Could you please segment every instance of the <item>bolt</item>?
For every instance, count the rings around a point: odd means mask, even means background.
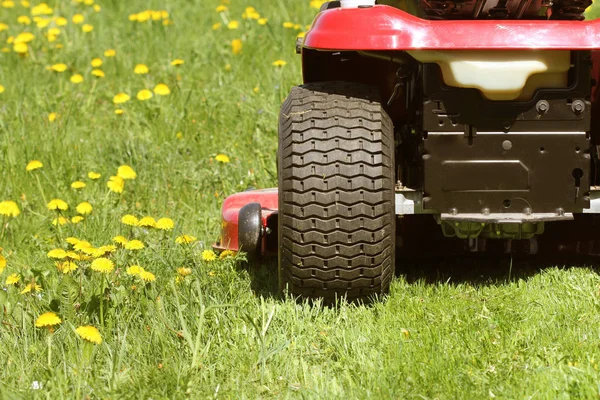
[[[455,215],[459,214],[458,213],[458,212],[457,208],[451,208],[450,210],[450,214]]]
[[[483,208],[482,210],[482,214],[487,215],[491,214],[490,213],[490,209],[486,207],[487,208]]]
[[[572,110],[575,114],[579,114],[583,112],[585,109],[585,103],[581,100],[574,100],[572,104]]]
[[[547,112],[549,110],[550,106],[550,105],[547,100],[542,100],[536,103],[536,109],[539,114],[543,114]]]
[[[510,140],[506,140],[502,142],[502,146],[503,150],[508,151],[512,149],[512,142]]]
[[[526,215],[531,215],[532,211],[533,210],[529,207],[525,207],[523,210],[523,213]]]
[[[555,211],[558,216],[564,216],[564,209],[560,208],[557,208],[556,211]]]

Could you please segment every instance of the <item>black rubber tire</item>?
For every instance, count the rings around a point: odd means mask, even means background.
[[[328,303],[344,296],[349,300],[367,300],[374,295],[381,295],[388,292],[395,266],[394,149],[393,124],[381,104],[378,89],[363,84],[344,82],[323,82],[294,87],[281,108],[279,126],[279,281],[281,290],[295,296],[306,298],[324,298]]]

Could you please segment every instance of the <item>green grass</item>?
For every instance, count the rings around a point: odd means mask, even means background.
[[[293,53],[297,30],[282,28],[283,21],[309,25],[315,12],[308,0],[232,2],[227,13],[215,13],[218,0],[100,1],[101,10],[71,1],[49,1],[55,15],[70,19],[54,43],[44,37],[47,28],[17,25],[17,16],[30,14],[17,0],[15,8],[0,8],[0,20],[10,28],[0,33],[0,43],[25,30],[35,34],[27,57],[16,55],[9,43],[0,55],[0,139],[0,201],[15,200],[22,214],[1,220],[0,246],[8,264],[0,276],[2,315],[0,327],[0,398],[479,398],[597,398],[600,394],[600,279],[593,268],[527,268],[501,260],[493,266],[470,265],[465,276],[459,276],[460,267],[404,274],[393,283],[390,297],[368,306],[342,304],[332,309],[282,299],[276,294],[277,280],[273,262],[247,271],[233,258],[205,262],[201,254],[216,238],[220,228],[220,205],[226,196],[250,186],[261,188],[276,185],[277,109],[291,86],[301,82],[300,58]],[[110,244],[115,234],[143,240],[145,248],[137,252],[119,249],[110,257],[118,268],[107,276],[91,270],[88,262],[80,262],[78,271],[62,275],[46,255],[53,248],[69,248],[66,237],[76,237],[98,246]],[[53,197],[67,201],[70,207],[63,215],[73,217],[77,203],[88,200],[95,209],[82,223],[52,226],[56,214],[45,207]],[[176,229],[166,232],[123,225],[120,220],[124,214],[173,218]],[[123,194],[109,192],[105,182],[125,163],[137,171],[137,179],[126,181]],[[130,22],[127,15],[149,9],[169,11],[172,24]],[[38,315],[54,310],[63,321],[54,332],[34,327]],[[172,94],[142,102],[134,98],[141,89],[153,89],[158,82],[169,85]],[[80,325],[96,325],[104,340],[98,345],[84,341],[74,331]],[[146,284],[124,270],[135,263],[156,275],[156,281]],[[240,18],[246,6],[254,6],[269,22],[265,25]],[[86,34],[70,20],[75,13],[82,13],[95,30]],[[94,79],[90,62],[95,57],[103,58],[105,79]],[[185,233],[199,238],[192,246],[175,244],[175,237]],[[111,99],[118,93],[127,92],[132,100],[117,107]],[[230,43],[234,38],[243,40],[243,53],[233,56]],[[19,294],[32,281],[42,286],[42,293]],[[178,267],[191,267],[193,274],[175,283]],[[147,64],[151,74],[142,76],[132,73],[136,63]],[[6,278],[14,272],[22,277],[18,286],[5,285]],[[62,62],[69,66],[66,72],[47,71],[46,67]],[[29,173],[24,167],[35,158],[45,166]],[[73,73],[81,73],[86,80],[77,86],[68,80]],[[233,18],[241,23],[236,31],[224,27]],[[86,178],[90,170],[103,174],[97,182]],[[76,179],[88,185],[77,191],[69,186]],[[229,155],[231,163],[216,162],[217,154]],[[103,57],[106,49],[116,49],[116,58]],[[178,57],[186,62],[177,68],[169,64]],[[271,64],[280,59],[288,62],[282,69]],[[210,28],[217,22],[224,24],[218,31]],[[56,121],[48,121],[49,113],[57,113]]]

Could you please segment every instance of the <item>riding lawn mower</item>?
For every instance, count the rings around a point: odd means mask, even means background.
[[[443,249],[449,253],[498,252],[505,254],[566,253],[600,255],[600,106],[597,85],[600,69],[600,20],[585,21],[583,15],[591,0],[414,0],[392,5],[376,4],[375,0],[344,0],[325,3],[306,35],[295,46],[302,59],[304,84],[293,88],[281,108],[279,123],[278,189],[252,190],[232,195],[223,202],[221,236],[214,248],[246,252],[248,260],[277,254],[280,289],[301,298],[362,299],[388,292],[398,259],[409,254],[421,256]]]

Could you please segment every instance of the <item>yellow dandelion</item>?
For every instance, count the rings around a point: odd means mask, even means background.
[[[47,312],[42,314],[37,318],[35,322],[35,326],[38,328],[47,327],[51,327],[60,324],[62,321],[58,315],[53,312]]]
[[[83,202],[79,204],[78,204],[76,208],[77,212],[80,214],[86,215],[91,213],[93,209],[92,205],[88,202]]]
[[[73,237],[68,237],[65,239],[65,243],[66,242],[74,246],[75,245],[82,241],[81,240],[77,238]]]
[[[4,31],[9,29],[9,26],[8,25],[4,23],[0,23],[0,32]]]
[[[192,274],[192,270],[191,268],[183,267],[179,267],[181,268],[177,268],[177,274],[183,277],[184,277],[188,276]]]
[[[2,1],[1,5],[5,8],[14,8],[15,6],[15,5],[14,1],[10,0],[4,0],[6,1]]]
[[[25,25],[30,25],[31,23],[31,19],[27,16],[20,16],[17,18],[17,22],[20,24]]]
[[[113,49],[108,49],[104,52],[104,56],[107,57],[115,57],[116,55],[116,51]]]
[[[21,294],[26,294],[32,292],[40,292],[42,291],[42,287],[40,286],[42,285],[29,283],[25,287],[20,293]]]
[[[165,230],[169,230],[173,229],[174,225],[174,223],[172,219],[168,218],[160,218],[156,223],[156,228],[158,229]]]
[[[71,188],[77,189],[81,189],[86,187],[86,184],[84,182],[80,181],[76,181],[71,184]]]
[[[0,202],[0,215],[6,216],[9,217],[16,217],[21,214],[16,202],[7,200],[5,201]]]
[[[77,224],[83,221],[84,219],[84,217],[80,216],[73,216],[71,219],[71,223],[76,224]]]
[[[125,183],[124,179],[118,176],[112,176],[108,179],[110,180],[107,182],[107,187],[112,191],[116,193],[121,193],[124,191],[124,187]]]
[[[87,241],[79,240],[78,242],[73,245],[75,250],[81,250],[79,251],[92,247],[91,243]]]
[[[253,88],[253,93],[258,94],[260,92],[260,88],[258,86]]]
[[[121,219],[121,222],[126,225],[135,226],[137,226],[139,222],[138,218],[132,215],[126,214],[128,215],[124,215]]]
[[[124,247],[125,249],[130,250],[139,250],[145,248],[144,243],[139,240],[131,240],[125,244]]]
[[[95,12],[100,12],[101,10],[101,6],[96,4],[92,6],[94,7],[93,8]]]
[[[228,8],[224,5],[220,5],[214,10],[217,12],[227,12],[228,10]]]
[[[290,29],[294,27],[294,24],[292,22],[286,21],[287,22],[283,22],[282,26],[285,28]]]
[[[59,63],[51,66],[52,70],[58,72],[63,72],[67,70],[67,65],[63,63]]]
[[[242,41],[239,39],[235,39],[231,41],[232,52],[235,56],[236,55],[240,54],[242,51],[242,46],[243,48]]]
[[[43,164],[38,160],[31,160],[27,165],[25,169],[27,170],[25,171],[32,171],[43,167]]]
[[[154,93],[161,96],[165,96],[170,94],[171,92],[169,88],[166,84],[161,84],[163,83],[156,85],[154,89]]]
[[[139,91],[137,95],[137,99],[141,101],[143,101],[151,99],[153,96],[152,92],[150,90],[144,89],[140,91]]]
[[[53,112],[48,114],[48,120],[49,122],[53,122],[55,121],[57,117],[57,113]]]
[[[127,180],[135,179],[137,176],[136,172],[133,169],[133,168],[128,165],[120,165],[117,171],[117,176],[123,179],[129,179]]]
[[[231,250],[225,250],[219,254],[219,258],[222,259],[235,256],[235,252]]]
[[[81,14],[75,14],[72,18],[72,22],[75,24],[81,24],[85,21],[85,17]]]
[[[100,248],[98,249],[106,254],[114,253],[116,251],[117,247],[113,245],[106,245],[99,247]]]
[[[103,60],[99,58],[94,58],[93,60],[92,58],[91,65],[92,67],[97,68],[101,67],[103,64]]]
[[[119,235],[112,238],[112,241],[121,245],[123,245],[127,244],[128,240],[128,239],[123,236],[121,236]]]
[[[23,54],[28,52],[28,45],[25,43],[15,43],[13,47],[13,51],[19,54]]]
[[[20,277],[18,274],[14,273],[7,277],[5,281],[5,285],[10,286],[10,285],[14,285],[19,282],[21,278]]]
[[[150,73],[148,67],[144,64],[137,64],[134,69],[134,73],[137,74],[142,75]]]
[[[266,18],[259,18],[257,21],[257,22],[259,25],[263,25],[263,26],[267,24],[268,23],[268,19]]]
[[[52,224],[52,225],[56,226],[61,225],[61,226],[66,224],[70,221],[66,218],[62,216],[58,216],[60,217],[53,219]]]
[[[154,274],[148,271],[144,270],[143,270],[139,272],[139,277],[146,282],[152,282],[156,280],[156,278]]]
[[[101,70],[99,69],[95,69],[91,71],[92,75],[97,76],[95,77],[101,78],[105,77],[105,73]]]
[[[137,14],[137,21],[139,22],[143,22],[147,21],[151,19],[151,14],[150,10],[146,10]]]
[[[94,247],[89,246],[91,247],[88,247],[81,249],[81,253],[82,252],[87,255],[96,258],[101,257],[106,253],[102,250]]]
[[[228,163],[230,162],[230,158],[227,155],[223,154],[218,154],[215,158],[216,161],[223,163]]]
[[[132,265],[126,269],[126,273],[129,275],[134,276],[139,275],[141,271],[145,270],[144,269],[138,265]]]
[[[89,171],[87,175],[89,179],[96,180],[100,178],[101,176],[101,174],[96,172],[91,171],[90,173]]]
[[[84,24],[82,27],[82,31],[86,33],[92,32],[94,28],[93,25],[89,24]]]
[[[28,43],[34,40],[35,39],[35,35],[33,33],[29,32],[24,32],[19,34],[14,38],[14,42],[15,44]]]
[[[67,253],[65,250],[61,249],[53,249],[47,253],[47,256],[50,258],[59,259],[63,259],[67,257]]]
[[[64,201],[60,199],[53,199],[47,204],[47,208],[50,210],[60,210],[64,211],[68,209],[68,204]]]
[[[0,254],[0,275],[3,272],[6,267],[7,263],[7,261],[5,257]]]
[[[57,17],[55,21],[56,25],[59,26],[66,26],[68,24],[68,20],[66,18],[62,17]]]
[[[116,115],[122,115],[124,112],[125,111],[121,109],[117,109],[114,111]]]
[[[101,257],[94,260],[91,264],[91,269],[98,272],[105,273],[109,273],[113,271],[114,269],[114,263],[110,260],[106,258]]]
[[[276,67],[282,67],[288,64],[287,63],[287,62],[283,60],[277,60],[273,62],[272,65]]]
[[[113,97],[113,103],[116,104],[121,104],[125,103],[130,100],[130,96],[127,94],[122,92],[120,93],[119,93]]]
[[[229,64],[226,64],[224,68],[226,72],[227,70],[228,72],[232,70],[232,68],[231,64],[227,63]]]
[[[185,235],[178,236],[175,241],[179,244],[189,244],[194,242],[198,239],[195,237],[190,235],[184,234]]]
[[[84,77],[80,74],[75,74],[70,77],[70,81],[74,84],[79,84],[83,82],[84,81]]]
[[[170,62],[171,66],[179,66],[184,64],[184,60],[180,59],[174,59],[171,63]]]
[[[3,93],[4,93],[5,89],[6,88],[2,85],[0,85],[0,94]]]
[[[229,22],[227,26],[229,28],[227,29],[233,30],[238,29],[239,25],[239,22],[235,20],[233,20]]]
[[[71,272],[76,270],[78,267],[74,262],[70,261],[66,261],[60,262],[56,262],[55,264],[58,271],[64,274],[67,274]]]
[[[146,216],[139,220],[138,225],[138,226],[155,228],[156,226],[156,222],[154,218],[149,216]]]
[[[219,30],[222,26],[222,24],[218,22],[212,25],[212,30]]]
[[[204,250],[201,255],[203,260],[206,261],[213,261],[217,259],[217,257],[213,250]]]
[[[100,333],[96,327],[87,325],[89,326],[80,326],[75,330],[78,335],[83,339],[92,343],[97,344],[102,344],[102,338]]]

